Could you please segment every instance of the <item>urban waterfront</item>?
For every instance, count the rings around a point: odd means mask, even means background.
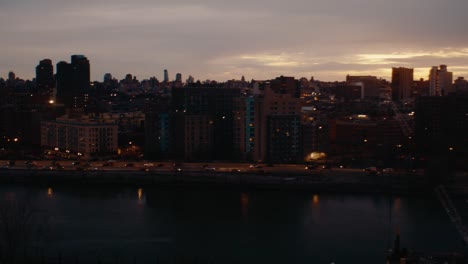
[[[48,235],[40,242],[41,254],[54,257],[58,255],[83,261],[107,260],[122,263],[154,263],[155,259],[170,260],[179,257],[198,259],[202,262],[231,263],[384,263],[387,250],[393,243],[396,231],[400,229],[402,246],[415,251],[464,252],[464,246],[461,238],[442,207],[434,196],[425,196],[345,195],[290,191],[168,188],[163,189],[153,188],[71,188],[63,186],[33,187],[3,186],[0,190],[2,199],[29,200],[47,227]],[[456,205],[465,220],[468,205],[463,199],[454,199]]]

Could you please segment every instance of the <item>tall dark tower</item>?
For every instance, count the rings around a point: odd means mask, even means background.
[[[73,75],[73,66],[65,61],[61,61],[57,63],[56,82],[57,91],[56,98],[57,102],[63,104],[68,108],[73,107],[73,93],[72,89]]]
[[[176,80],[174,81],[178,82],[182,82],[182,74],[181,73],[177,73],[176,76]]]
[[[83,92],[87,93],[89,92],[90,84],[90,64],[88,59],[83,55],[72,55],[71,58],[71,64],[73,65],[74,77],[74,81],[76,85],[76,89]]]
[[[166,68],[164,71],[164,80],[162,81],[166,82],[169,82],[168,72]]]
[[[13,91],[15,87],[16,83],[16,76],[14,72],[12,71],[11,70],[8,74],[7,86],[11,92],[12,91]]]
[[[12,71],[10,71],[8,75],[8,81],[10,82],[14,82],[16,80],[16,76],[14,72]]]
[[[64,104],[68,108],[81,108],[86,107],[86,99],[89,92],[90,84],[90,66],[89,61],[84,55],[72,55],[71,59],[71,63],[69,63],[62,61],[57,64],[56,82],[57,86],[57,101]]]
[[[36,86],[35,97],[37,97],[37,102],[41,104],[46,104],[54,100],[54,95],[55,81],[53,71],[53,67],[51,59],[45,59],[40,61],[39,65],[36,66]]]
[[[400,67],[398,68],[392,68],[392,80],[391,84],[392,90],[392,100],[397,101],[405,100],[406,99],[410,99],[411,95],[411,90],[413,82],[413,68],[406,68]]]

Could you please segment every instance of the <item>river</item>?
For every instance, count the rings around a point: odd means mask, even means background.
[[[50,256],[60,255],[85,262],[99,260],[115,263],[162,263],[173,263],[178,259],[192,259],[202,263],[384,263],[387,250],[393,243],[397,229],[401,233],[401,246],[418,251],[453,251],[464,252],[464,244],[441,206],[435,197],[406,197],[379,195],[346,195],[270,190],[224,190],[177,188],[165,189],[124,188],[114,187],[73,188],[61,186],[35,187],[2,186],[0,190],[1,197],[9,199],[24,199],[30,201],[47,224],[48,236],[43,242],[43,254]],[[456,200],[457,207],[464,215],[468,208],[464,200]]]

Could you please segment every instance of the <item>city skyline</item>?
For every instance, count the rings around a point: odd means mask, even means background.
[[[337,0],[324,2],[296,0],[287,4],[280,1],[263,1],[227,3],[207,0],[195,4],[184,1],[161,1],[156,4],[143,0],[130,3],[120,0],[81,1],[76,4],[53,0],[37,2],[25,0],[0,3],[0,26],[4,47],[1,57],[0,76],[5,78],[10,70],[22,79],[31,79],[35,76],[34,67],[41,59],[51,59],[55,67],[59,61],[66,61],[74,54],[83,54],[89,58],[91,65],[91,80],[101,81],[106,72],[121,80],[128,72],[142,80],[154,76],[162,81],[164,68],[168,70],[170,80],[174,79],[176,73],[183,73],[183,81],[190,75],[202,81],[208,79],[220,81],[240,79],[243,74],[246,79],[270,79],[282,75],[311,78],[326,81],[343,81],[347,75],[373,75],[390,80],[392,67],[414,68],[414,79],[428,78],[431,67],[446,64],[454,74],[454,79],[459,76],[468,77],[468,48],[465,44],[468,38],[464,23],[468,2],[461,0],[454,0],[450,2],[416,0],[409,2],[400,0],[391,2],[363,0],[355,0],[342,3]]]

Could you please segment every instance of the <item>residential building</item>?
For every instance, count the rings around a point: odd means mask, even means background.
[[[272,138],[277,138],[280,136],[276,133],[276,129],[288,132],[291,138],[295,142],[289,141],[291,147],[301,145],[300,128],[300,123],[295,120],[300,120],[301,112],[301,100],[293,94],[287,93],[277,93],[271,88],[269,83],[265,82],[261,86],[263,94],[256,96],[254,100],[254,113],[255,111],[254,122],[255,134],[253,142],[254,146],[253,156],[253,160],[259,162],[282,162],[286,160],[297,161],[302,160],[302,151],[290,151],[287,155],[298,155],[286,158],[285,156],[278,157],[273,150],[279,149],[281,142],[272,140]],[[273,145],[279,144],[277,147]],[[298,118],[292,117],[297,116]]]
[[[382,80],[377,78],[376,76],[353,76],[347,75],[346,78],[346,82],[351,85],[357,85],[362,86],[363,92],[363,97],[366,98],[377,98],[380,96],[382,85]]]
[[[363,85],[357,85],[344,84],[340,85],[335,86],[335,97],[338,101],[342,102],[347,101],[359,100],[364,99],[364,94]]]
[[[45,59],[40,61],[39,65],[37,65],[36,70],[36,88],[33,94],[36,100],[33,101],[42,105],[55,102],[55,81],[52,62],[50,59]]]
[[[392,100],[396,101],[400,101],[407,100],[411,98],[411,91],[413,84],[413,68],[408,68],[401,67],[397,68],[392,68],[392,79],[391,83],[392,93]]]
[[[453,80],[453,73],[448,71],[446,65],[440,65],[440,67],[434,66],[431,69],[429,75],[429,96],[442,96],[447,95],[454,92],[454,89],[452,84]]]
[[[64,116],[52,121],[47,121],[41,122],[41,146],[47,149],[57,151],[66,151],[75,155],[87,157],[99,154],[116,154],[118,146],[118,125],[113,123],[106,123],[97,118],[91,118],[87,116],[72,118],[68,116]]]
[[[294,114],[285,115],[269,115],[267,118],[267,161],[270,163],[295,163],[303,161],[301,138],[301,124],[300,115]]]
[[[467,93],[468,91],[468,81],[463,78],[465,77],[459,77],[455,80],[454,85],[454,91],[458,93],[458,92]]]
[[[226,88],[216,85],[206,85],[195,84],[185,87],[172,87],[172,112],[175,119],[182,119],[174,122],[182,125],[191,121],[183,116],[210,116],[211,126],[212,132],[208,133],[213,136],[213,148],[210,156],[219,160],[231,160],[235,158],[234,135],[235,100],[240,97],[240,88]],[[175,143],[177,144],[187,137],[182,131],[195,133],[195,131],[188,129],[182,130],[182,126],[176,133]],[[179,153],[179,156],[183,157],[187,156],[187,154]],[[185,151],[181,146],[177,150]]]
[[[58,103],[64,104],[68,108],[86,108],[88,101],[88,96],[90,85],[90,66],[89,61],[84,55],[71,55],[71,63],[69,63],[62,61],[57,64],[56,82],[57,92],[57,96],[56,96]]]

